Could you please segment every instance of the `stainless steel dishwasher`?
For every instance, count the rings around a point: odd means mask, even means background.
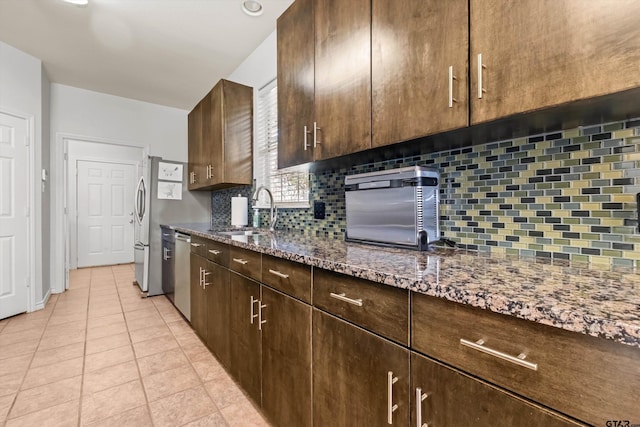
[[[191,236],[179,232],[175,232],[175,293],[174,304],[187,319],[190,320],[190,248]]]

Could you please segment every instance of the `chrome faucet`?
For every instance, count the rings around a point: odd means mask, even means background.
[[[262,185],[262,186],[258,187],[253,194],[252,198],[252,202],[254,205],[257,201],[261,190],[265,190],[269,196],[270,202],[270,231],[275,231],[275,227],[277,220],[277,208],[275,205],[272,193],[266,186]]]

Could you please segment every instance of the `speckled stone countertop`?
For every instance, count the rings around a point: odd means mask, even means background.
[[[438,248],[425,252],[379,247],[289,233],[268,233],[256,236],[227,236],[218,233],[223,230],[210,231],[208,224],[175,224],[169,226],[180,231],[317,267],[437,297],[544,324],[640,347],[640,274],[629,270],[606,270],[584,265],[558,264],[535,259],[515,259],[455,249]]]

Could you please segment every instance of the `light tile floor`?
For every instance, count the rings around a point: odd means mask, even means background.
[[[137,287],[132,285],[134,273],[132,264],[71,271],[69,291],[51,297],[44,310],[21,315],[0,321],[0,427],[27,426],[188,426],[269,426],[262,416],[199,339],[189,325],[164,296],[142,299]]]

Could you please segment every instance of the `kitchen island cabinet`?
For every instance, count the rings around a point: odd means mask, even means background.
[[[470,0],[471,111],[472,125],[512,115],[554,106],[569,102],[622,91],[640,86],[640,75],[637,71],[640,63],[640,2],[633,0],[610,0],[586,2],[579,0],[527,0],[514,2],[507,0]]]

